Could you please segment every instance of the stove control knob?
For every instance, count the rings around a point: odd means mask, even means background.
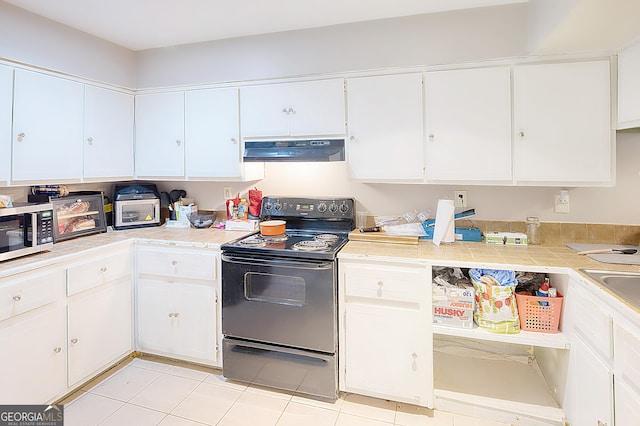
[[[266,202],[263,207],[264,207],[264,210],[271,210],[273,208],[273,204],[272,206],[271,202]]]
[[[336,213],[336,212],[338,209],[337,205],[335,203],[331,203],[333,204],[329,205],[329,211],[332,213]]]
[[[318,212],[323,213],[327,211],[327,206],[325,202],[320,202],[317,208]]]
[[[282,208],[282,204],[278,201],[277,201],[274,206],[274,207],[276,211],[280,211]]]
[[[341,204],[339,208],[340,212],[343,213],[347,213],[349,210],[349,206],[346,204]]]

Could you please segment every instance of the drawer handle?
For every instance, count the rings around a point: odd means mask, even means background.
[[[178,262],[175,260],[174,259],[171,263],[171,265],[176,266]]]
[[[107,271],[107,267],[101,267],[100,270],[100,272],[105,273]]]
[[[21,300],[21,296],[19,295],[15,295],[17,296],[13,296],[13,300],[17,302]]]
[[[377,285],[378,283],[377,297],[382,297],[382,291],[383,283],[382,281],[378,281]]]
[[[418,357],[417,353],[413,352],[415,353],[412,353],[412,358],[415,359]]]
[[[60,353],[61,351],[61,347],[57,347],[52,350],[56,353]]]
[[[78,342],[78,338],[74,338],[69,341],[73,344],[79,343]]]

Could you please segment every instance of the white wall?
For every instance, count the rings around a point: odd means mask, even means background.
[[[98,38],[44,18],[4,2],[0,0],[0,58],[44,68],[126,88],[135,88],[136,65],[134,52]]]
[[[249,80],[407,66],[446,64],[527,55],[527,14],[526,3],[519,4],[381,20],[231,39],[168,48],[152,49],[138,52],[138,88],[144,88]]]

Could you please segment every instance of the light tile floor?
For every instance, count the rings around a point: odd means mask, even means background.
[[[286,392],[225,380],[220,370],[152,357],[142,357],[119,365],[86,385],[79,391],[62,401],[65,406],[65,426],[140,426],[149,425],[172,426],[232,425],[245,426],[277,425],[282,426],[379,426],[389,425],[422,426],[506,426],[501,423],[447,413],[405,404],[351,394],[342,394],[336,402],[322,401]]]

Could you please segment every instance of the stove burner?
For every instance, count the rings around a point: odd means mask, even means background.
[[[266,246],[267,242],[264,238],[260,237],[254,237],[252,238],[248,238],[240,241],[239,244],[240,244],[247,247],[262,247]]]
[[[296,250],[309,251],[321,251],[329,249],[329,244],[325,241],[319,240],[313,239],[315,240],[304,240],[297,243],[292,246],[292,249]]]
[[[314,237],[314,240],[327,242],[329,244],[334,243],[339,239],[338,235],[332,234],[321,234]]]
[[[273,236],[263,236],[257,237],[263,239],[268,243],[277,243],[286,241],[289,237],[286,233],[284,234]]]

